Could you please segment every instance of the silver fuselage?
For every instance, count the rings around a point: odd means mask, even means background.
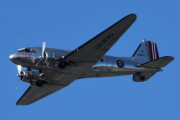
[[[78,69],[80,70],[73,71],[73,67],[76,66],[78,67],[78,65],[74,63],[70,64],[67,68],[62,70],[63,69],[58,68],[58,66],[52,66],[59,63],[58,59],[63,57],[70,53],[72,51],[58,49],[46,48],[46,52],[50,63],[49,65],[42,61],[37,65],[39,66],[35,65],[41,60],[42,52],[42,48],[40,47],[30,47],[29,49],[33,50],[30,52],[18,52],[11,55],[10,56],[10,60],[17,65],[21,65],[23,67],[32,69],[36,70],[40,70],[44,72],[44,76],[41,79],[46,81],[52,84],[67,85],[74,81],[76,79],[84,78],[97,77],[107,77],[114,76],[129,75],[134,74],[138,72],[147,72],[156,71],[156,70],[138,67],[140,63],[136,62],[133,58],[134,57],[115,57],[106,55],[101,58],[95,65],[91,66],[89,70],[84,70],[80,68]],[[124,63],[123,67],[118,67],[117,62],[117,60],[120,60],[124,62]],[[88,63],[87,63],[83,65],[88,65]],[[62,76],[63,78],[65,80],[62,80]],[[77,73],[82,73],[80,74]]]

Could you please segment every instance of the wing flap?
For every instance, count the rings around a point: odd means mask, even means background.
[[[64,57],[67,59],[74,62],[90,62],[94,64],[94,63],[98,62],[99,59],[112,47],[115,43],[125,32],[134,22],[136,19],[136,15],[134,14],[130,14],[119,21],[101,33],[96,36],[79,47],[70,53],[66,56]]]
[[[45,84],[41,87],[37,87],[36,85],[30,86],[18,101],[16,104],[17,105],[27,105],[37,101],[57,91],[65,87],[67,86],[65,86],[49,85]]]

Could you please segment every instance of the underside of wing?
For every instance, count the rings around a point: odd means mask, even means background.
[[[57,91],[65,87],[67,86],[65,86],[49,85],[45,84],[41,87],[37,87],[36,85],[32,86],[30,86],[18,101],[16,104],[17,105],[27,105],[37,101]]]
[[[96,36],[79,47],[70,53],[66,56],[64,57],[69,60],[77,63],[82,62],[91,62],[92,64],[97,63],[100,58],[112,47],[115,43],[125,32],[134,22],[136,19],[136,15],[134,14],[130,14],[119,21],[101,33]]]

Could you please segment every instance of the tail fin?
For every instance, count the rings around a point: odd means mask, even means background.
[[[151,41],[146,41],[143,39],[142,43],[141,43],[135,52],[132,57],[135,58],[133,59],[141,63],[145,63],[159,58],[158,50],[157,48],[157,44]]]

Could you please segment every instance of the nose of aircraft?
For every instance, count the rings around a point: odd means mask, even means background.
[[[13,59],[13,55],[12,53],[9,57],[10,60]]]
[[[13,53],[15,54],[11,54],[9,57],[10,61],[14,63],[15,64],[20,65],[22,62],[22,58],[23,60],[24,55],[17,53]]]
[[[10,61],[11,60],[14,58],[14,54],[11,54],[9,57]]]
[[[15,54],[11,54],[9,57],[9,58],[13,63],[16,58],[18,56]]]

